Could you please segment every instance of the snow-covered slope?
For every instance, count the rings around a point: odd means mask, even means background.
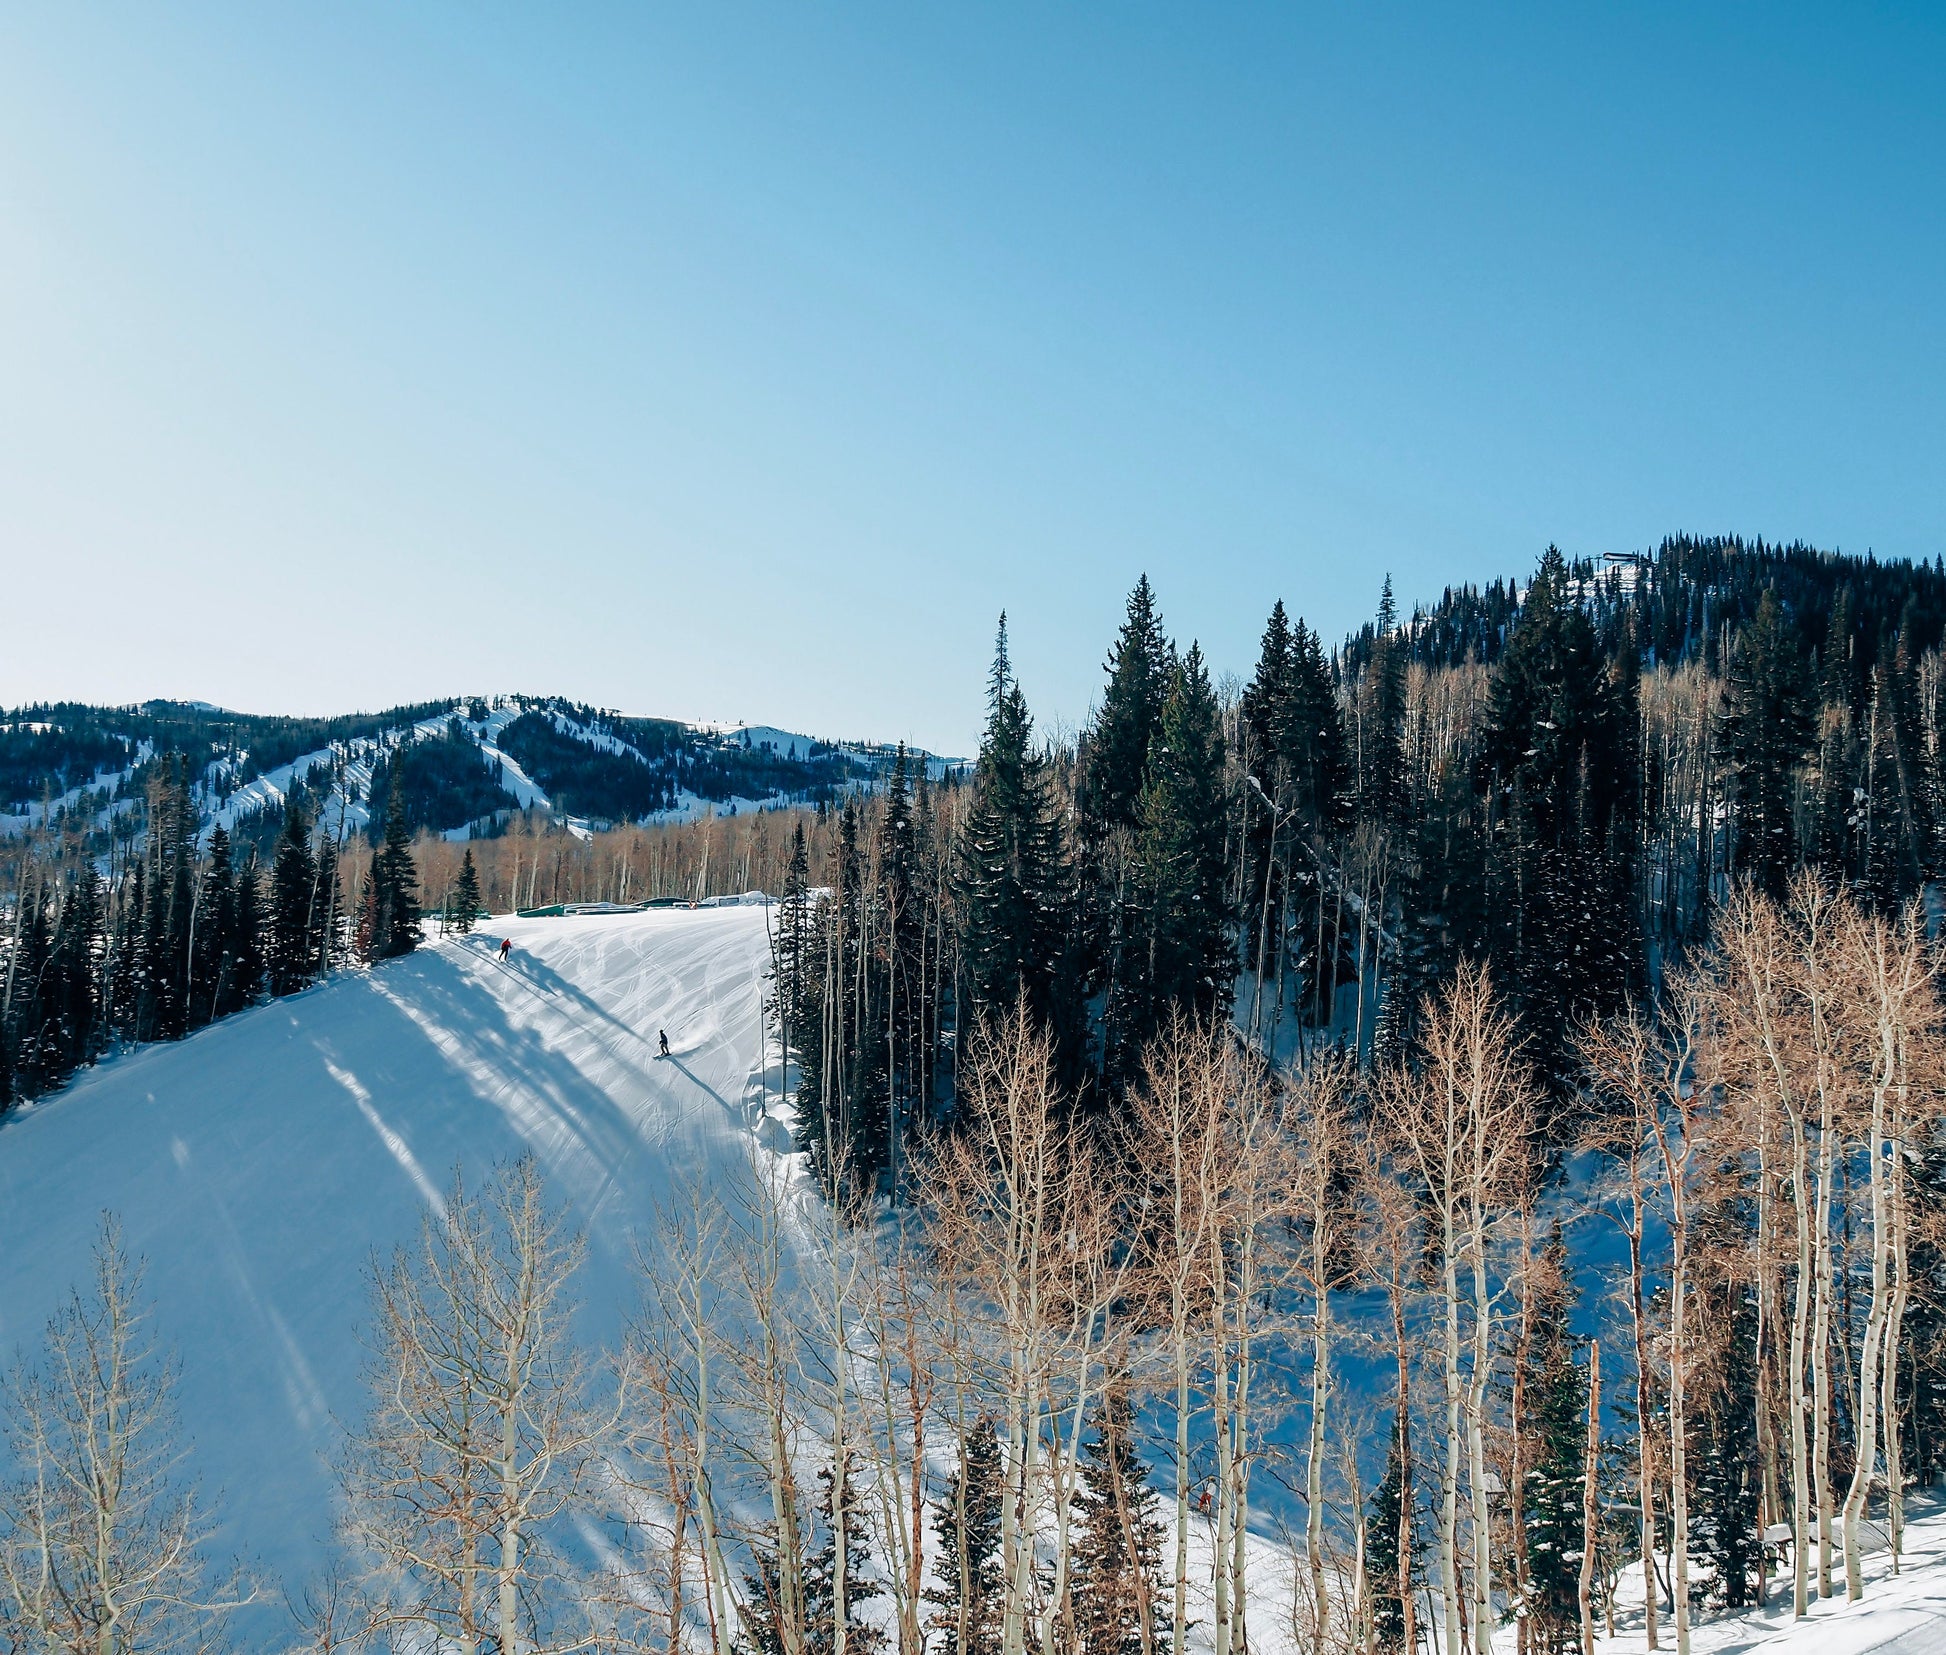
[[[660,1199],[681,1181],[746,1177],[751,1151],[786,1147],[780,1129],[761,1118],[759,993],[767,949],[763,910],[736,908],[507,922],[222,1022],[179,1045],[152,1047],[93,1071],[69,1091],[0,1127],[0,1211],[5,1213],[5,1267],[0,1269],[0,1350],[33,1342],[60,1295],[83,1272],[102,1209],[119,1213],[130,1250],[146,1256],[159,1333],[183,1356],[182,1409],[204,1483],[223,1492],[231,1545],[297,1582],[316,1564],[329,1524],[332,1455],[345,1425],[361,1418],[362,1272],[373,1254],[408,1238],[461,1163],[472,1179],[528,1148],[588,1229],[589,1262],[581,1280],[587,1338],[610,1341],[636,1297],[632,1260]],[[671,1059],[655,1058],[657,1029],[668,1030]],[[516,946],[505,966],[493,957],[502,934]]]
[[[1856,1604],[1845,1601],[1842,1561],[1834,1563],[1836,1597],[1812,1602],[1804,1622],[1791,1619],[1789,1576],[1773,1577],[1769,1609],[1701,1618],[1691,1631],[1692,1655],[1923,1655],[1946,1655],[1946,1511],[1933,1502],[1917,1501],[1906,1531],[1900,1570],[1895,1576],[1881,1535],[1874,1535],[1874,1549],[1862,1548],[1866,1596]],[[1645,1649],[1638,1590],[1617,1595],[1633,1601],[1613,1640],[1597,1638],[1598,1655],[1631,1655]],[[1674,1650],[1674,1633],[1665,1607],[1661,1630],[1661,1648]]]

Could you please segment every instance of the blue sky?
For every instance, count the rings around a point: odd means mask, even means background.
[[[1018,672],[1044,722],[1084,716],[1127,588],[1147,569],[1175,634],[1243,674],[1273,597],[1335,637],[1370,613],[1387,570],[1407,605],[1452,581],[1525,571],[1550,539],[1574,553],[1649,546],[1668,530],[1760,534],[1908,557],[1946,549],[1946,7],[549,6],[101,7],[76,4],[0,11],[0,700],[193,696],[258,710],[330,711],[482,689],[555,691],[637,712],[744,719],[965,750],[975,740],[996,612],[1010,612]]]

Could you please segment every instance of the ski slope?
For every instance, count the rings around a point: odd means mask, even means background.
[[[583,1337],[608,1343],[638,1299],[633,1260],[661,1200],[686,1181],[746,1178],[753,1143],[787,1149],[782,1127],[762,1116],[760,994],[768,952],[763,908],[734,908],[505,922],[226,1020],[177,1045],[151,1047],[93,1070],[71,1089],[0,1127],[0,1196],[6,1264],[0,1271],[0,1351],[34,1344],[57,1301],[85,1270],[102,1209],[119,1214],[129,1251],[145,1256],[159,1335],[182,1356],[181,1408],[194,1470],[221,1499],[227,1525],[214,1553],[242,1552],[296,1585],[320,1563],[332,1516],[332,1455],[364,1412],[360,1336],[368,1261],[408,1238],[463,1164],[471,1181],[526,1149],[537,1155],[555,1199],[571,1202],[588,1234]],[[668,1030],[671,1058],[655,1057],[657,1029]],[[503,935],[516,949],[505,966],[494,958]]]

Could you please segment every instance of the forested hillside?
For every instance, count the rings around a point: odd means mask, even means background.
[[[846,1636],[917,1655],[943,1630],[955,1655],[1150,1655],[1195,1641],[1241,1655],[1263,1634],[1264,1505],[1289,1515],[1276,1640],[1349,1655],[1413,1648],[1436,1625],[1448,1650],[1488,1655],[1504,1620],[1523,1655],[1583,1648],[1627,1605],[1684,1651],[1693,1614],[1863,1592],[1866,1549],[1901,1546],[1907,1491],[1946,1476],[1946,1029],[1932,902],[1946,847],[1939,719],[1943,572],[1742,543],[1671,540],[1652,555],[1586,564],[1547,550],[1528,579],[1455,589],[1405,616],[1384,587],[1371,625],[1336,646],[1280,602],[1247,676],[1224,680],[1139,581],[1108,651],[1100,700],[1072,746],[1040,739],[1000,621],[977,764],[717,741],[556,705],[441,706],[401,732],[341,733],[313,779],[287,759],[272,842],[245,812],[250,754],[21,717],[19,750],[67,791],[11,842],[3,1069],[16,1108],[123,1046],[165,1040],[502,911],[661,904],[769,891],[763,1005],[827,1263],[850,1255],[825,1302],[779,1290],[781,1208],[694,1205],[680,1337],[644,1357],[662,1409],[655,1490],[671,1524],[653,1612],[678,1625],[690,1566],[750,1652],[817,1651]],[[661,786],[729,776],[817,779],[778,807],[653,820]],[[873,1400],[847,1398],[852,1283],[870,1279]],[[623,1612],[550,1576],[519,1588],[579,1627]],[[727,1409],[686,1401],[710,1350],[740,1352]],[[833,1455],[813,1497],[785,1440],[809,1419]],[[713,1507],[703,1467],[714,1453],[747,1496],[741,1519]],[[928,1422],[957,1465],[940,1487],[923,1450]],[[502,1245],[450,1227],[433,1248]],[[926,1526],[955,1570],[924,1571]]]

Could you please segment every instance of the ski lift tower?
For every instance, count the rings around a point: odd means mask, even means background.
[[[1602,562],[1611,570],[1628,571],[1623,577],[1623,585],[1631,590],[1637,587],[1652,564],[1650,555],[1640,552],[1610,551],[1602,553]]]

